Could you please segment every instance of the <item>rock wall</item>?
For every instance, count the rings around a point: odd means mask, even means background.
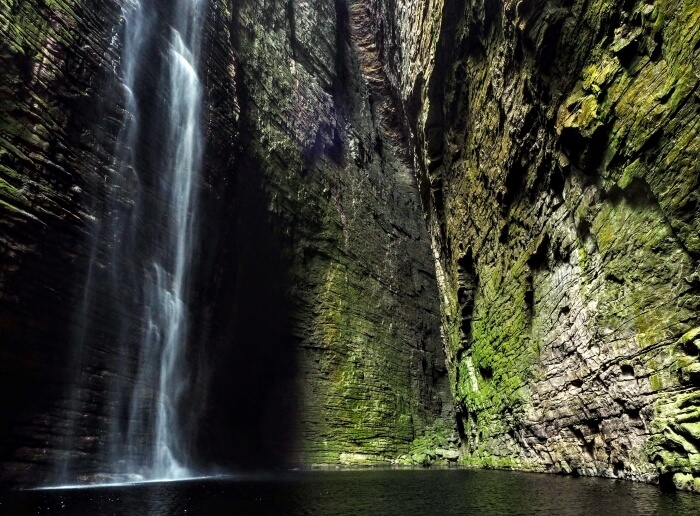
[[[232,356],[232,368],[239,360],[267,364],[244,383],[255,386],[252,398],[231,402],[251,417],[242,423],[237,409],[221,420],[219,435],[236,440],[250,432],[260,439],[260,453],[248,458],[253,466],[274,450],[302,464],[358,464],[389,463],[438,417],[448,418],[452,411],[439,327],[439,309],[430,240],[424,225],[414,176],[393,147],[392,134],[381,118],[382,100],[362,73],[362,60],[346,2],[307,2],[231,1],[230,10],[240,113],[239,160],[236,168],[233,204],[236,222],[231,237],[238,251],[229,257],[237,264],[223,273],[223,295],[239,294],[234,334],[251,341],[242,355]],[[226,367],[215,391],[231,390],[230,400],[237,396]],[[224,311],[232,303],[218,302]]]
[[[423,223],[414,176],[395,141],[391,124],[383,123],[382,98],[365,75],[348,7],[344,2],[210,1],[201,72],[205,87],[207,145],[201,203],[204,207],[195,284],[190,302],[194,328],[191,346],[192,380],[192,405],[203,421],[189,436],[194,465],[236,467],[289,464],[367,464],[393,460],[436,418],[453,417],[439,329],[439,307],[430,239]],[[88,267],[109,274],[109,256],[91,256],[91,242],[104,219],[111,175],[119,170],[113,155],[124,103],[119,76],[119,38],[123,1],[2,1],[0,59],[5,72],[0,80],[0,330],[2,334],[0,459],[3,479],[28,483],[57,482],[61,463],[71,460],[84,480],[115,472],[108,459],[125,413],[109,401],[116,390],[134,383],[136,356],[115,358],[113,317],[135,318],[141,312],[125,302],[115,310],[100,308],[111,293],[103,289],[93,294],[94,304],[81,316]],[[92,328],[84,348],[77,359],[75,338],[84,324]],[[117,202],[129,204],[135,191],[116,192]]]
[[[383,61],[406,113],[426,216],[436,250],[447,358],[466,464],[646,480],[671,480],[679,487],[700,490],[698,425],[700,421],[697,363],[700,296],[699,137],[700,11],[695,1],[511,1],[449,0],[416,2],[378,2],[399,29],[379,35],[385,48],[400,47],[404,55]]]
[[[343,2],[239,2],[235,4],[235,35],[241,82],[247,93],[242,110],[242,131],[251,134],[245,159],[260,168],[268,206],[278,233],[284,232],[289,266],[290,329],[298,347],[295,389],[298,406],[299,457],[306,463],[365,464],[395,458],[435,417],[449,415],[451,407],[438,320],[437,290],[428,234],[422,220],[415,181],[382,117],[382,100],[363,71],[363,60],[349,7]]]
[[[110,42],[121,13],[117,2],[102,2],[94,8],[81,2],[3,1],[0,5],[0,60],[4,72],[0,83],[0,265],[1,403],[0,453],[3,478],[30,478],[35,467],[50,471],[61,452],[55,437],[63,434],[66,423],[64,392],[70,373],[72,325],[81,297],[74,286],[86,277],[84,271],[95,214],[89,211],[91,186],[109,169],[110,141],[114,141],[115,121],[119,119],[117,100],[105,86],[107,74],[118,58]],[[107,123],[97,124],[102,115]]]
[[[668,482],[700,492],[700,362],[699,115],[700,10],[692,0],[530,0],[428,0],[244,1],[212,0],[203,73],[207,86],[207,157],[199,280],[195,292],[196,376],[209,395],[197,401],[204,422],[191,439],[200,463],[234,466],[287,463],[368,464],[396,458],[436,418],[451,418],[453,398],[464,464]],[[0,84],[0,228],[0,327],[2,331],[3,477],[24,478],[46,471],[69,452],[61,438],[71,401],[64,394],[84,272],[90,261],[86,245],[106,191],[95,186],[113,167],[111,155],[121,101],[115,76],[120,5],[116,0],[87,8],[79,0],[2,2],[0,60],[7,71]],[[108,344],[100,343],[90,367],[81,372],[79,414],[88,418],[77,454],[99,472],[100,450],[110,446],[101,430],[115,414],[99,402],[113,378]],[[437,328],[439,299],[445,358]],[[433,437],[426,436],[413,445],[432,447]]]

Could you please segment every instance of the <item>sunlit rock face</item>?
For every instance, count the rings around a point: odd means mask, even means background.
[[[213,0],[207,3],[197,74],[202,85],[203,156],[198,188],[199,216],[186,298],[189,329],[184,360],[190,368],[176,420],[186,431],[179,443],[194,474],[213,469],[290,464],[366,464],[394,460],[436,418],[451,418],[451,402],[439,330],[439,310],[434,264],[406,145],[392,133],[398,125],[385,124],[382,93],[362,71],[363,63],[347,5],[342,2],[249,2]],[[125,446],[123,429],[133,427],[133,406],[157,407],[163,395],[140,387],[144,317],[143,285],[126,277],[119,285],[85,279],[114,274],[113,252],[124,235],[100,233],[115,210],[127,212],[145,192],[153,204],[161,159],[158,143],[144,147],[135,158],[146,179],[140,184],[114,181],[127,168],[116,152],[127,111],[123,69],[124,12],[133,2],[59,2],[4,2],[0,13],[2,80],[0,143],[0,298],[2,421],[0,447],[3,479],[28,483],[134,480],[134,473],[115,451]],[[169,17],[168,2],[152,1],[164,32],[141,50],[152,58],[140,65],[138,90],[144,134],[160,131],[157,111],[164,101],[156,88]],[[131,456],[150,453],[157,430],[146,425],[137,440],[126,440]],[[127,258],[137,264],[143,257],[144,245],[137,244]]]
[[[382,67],[405,113],[437,260],[448,366],[463,442],[465,463],[646,480],[672,481],[681,488],[698,490],[698,433],[700,398],[696,374],[700,299],[700,219],[698,209],[700,13],[693,2],[659,1],[538,1],[534,2],[453,0],[397,3],[377,1],[366,3],[368,13],[388,11],[391,23],[377,25],[373,33],[384,53]]]

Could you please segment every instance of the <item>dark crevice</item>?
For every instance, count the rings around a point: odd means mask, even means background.
[[[517,199],[523,194],[526,180],[527,169],[519,163],[515,163],[508,168],[505,180],[505,193],[501,205],[501,212],[504,216]]]
[[[525,307],[525,314],[528,327],[531,327],[534,316],[534,285],[532,273],[528,273],[526,280],[524,299]]]
[[[562,131],[559,141],[565,153],[577,167],[590,176],[594,176],[603,163],[606,156],[606,152],[609,146],[609,140],[612,133],[612,121],[597,127],[590,137],[585,137],[576,129],[566,128]]]
[[[489,365],[480,365],[478,369],[479,369],[479,373],[482,378],[487,381],[493,379],[493,370],[491,366]]]
[[[609,272],[605,274],[605,278],[606,280],[619,285],[623,285],[626,283],[625,282],[624,278],[621,278],[611,272]]]
[[[477,278],[471,249],[469,249],[466,254],[457,260],[458,272],[458,302],[460,310],[461,320],[460,325],[462,345],[465,349],[469,346],[469,342],[471,338],[471,325],[473,317],[475,295],[477,287]]]
[[[624,472],[625,468],[625,466],[624,462],[619,461],[614,463],[613,464],[613,473],[616,477],[620,477]]]
[[[577,234],[578,238],[581,243],[585,243],[587,241],[591,238],[591,226],[590,222],[585,219],[581,219],[577,225]]]
[[[506,244],[508,240],[509,232],[509,225],[505,224],[501,230],[499,237],[499,242],[502,244]]]
[[[591,440],[587,442],[584,442],[584,448],[587,454],[592,458],[594,458],[595,448],[595,444],[593,440]]]
[[[562,30],[562,26],[564,21],[564,16],[556,20],[553,20],[553,23],[547,26],[542,37],[542,44],[539,50],[537,60],[541,71],[546,74],[550,72],[553,64],[558,56],[559,55],[557,51]]]
[[[673,478],[674,472],[664,472],[659,475],[659,485],[663,492],[675,492],[676,490],[675,483],[674,485]]]
[[[625,364],[624,364],[620,366],[621,374],[622,378],[625,379],[634,379],[635,377],[634,369],[631,365]]]
[[[425,132],[420,136],[425,140],[424,144],[430,148],[431,161],[443,161],[439,156],[443,153],[444,138],[443,133],[445,125],[443,111],[445,103],[446,84],[445,77],[449,76],[452,65],[460,61],[460,52],[469,52],[475,47],[471,45],[462,45],[458,36],[458,29],[465,15],[467,4],[466,0],[446,0],[443,9],[443,21],[435,53],[435,64],[433,72],[428,80],[428,91],[427,96],[429,108],[425,125]],[[429,172],[428,167],[424,166],[416,172],[422,204],[425,208],[432,206],[431,197],[435,195],[440,198],[438,202],[442,207],[442,193],[436,191],[434,178]],[[444,242],[446,237],[446,229],[444,225],[444,214],[440,206],[434,213],[427,212],[428,221],[435,215],[438,220]],[[418,111],[417,106],[421,104],[417,99],[412,105],[408,115],[414,114],[413,119],[417,119],[416,115]],[[419,90],[414,90],[416,98],[419,94]]]
[[[466,437],[465,432],[465,427],[464,423],[465,417],[463,412],[457,411],[455,415],[457,429],[460,437],[461,441],[465,441]]]
[[[563,198],[563,194],[565,185],[565,180],[564,175],[560,170],[555,170],[550,177],[550,189],[555,196],[555,197],[559,199]]]
[[[532,271],[536,271],[543,270],[547,268],[550,243],[550,238],[548,234],[545,234],[534,253],[530,257],[528,260],[528,265]]]
[[[637,408],[631,408],[626,410],[626,412],[632,421],[637,421],[641,420],[641,409]]]

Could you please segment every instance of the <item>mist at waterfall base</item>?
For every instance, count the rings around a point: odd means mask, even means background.
[[[512,472],[468,470],[365,470],[361,471],[310,471],[217,479],[64,490],[11,492],[0,498],[0,509],[13,513],[112,514],[311,514],[330,515],[373,514],[393,515],[434,514],[521,515],[547,514],[568,515],[606,514],[627,515],[700,515],[700,508],[693,494],[662,491],[656,486],[593,478],[579,478]]]

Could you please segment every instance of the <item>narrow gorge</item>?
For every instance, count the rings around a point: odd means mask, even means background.
[[[169,480],[242,471],[318,467],[421,466],[495,468],[634,480],[700,493],[700,2],[693,0],[221,0],[0,0],[0,331],[0,480],[10,486],[43,486]]]

